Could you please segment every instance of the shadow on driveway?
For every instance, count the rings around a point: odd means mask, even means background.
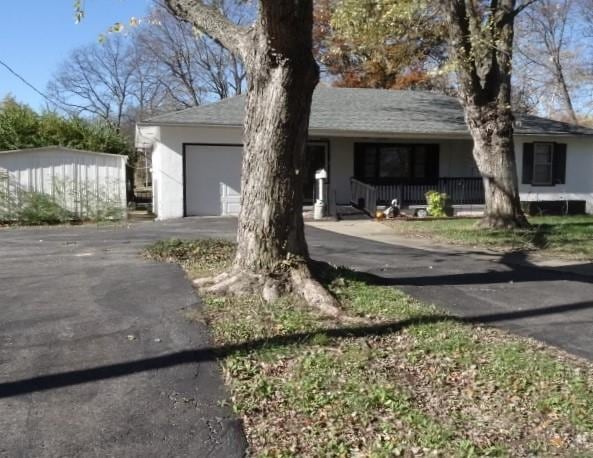
[[[461,318],[442,315],[419,316],[401,321],[383,323],[375,325],[353,327],[320,329],[311,332],[277,336],[270,338],[254,340],[238,344],[181,351],[160,356],[122,363],[106,365],[88,369],[63,372],[0,384],[0,398],[16,396],[102,380],[131,375],[136,373],[223,359],[231,355],[272,346],[285,346],[305,342],[322,333],[331,338],[379,336],[396,333],[409,326],[446,321],[453,321],[468,324],[483,324],[498,323],[522,318],[562,313],[578,310],[593,309],[593,301],[587,302],[505,313],[499,313],[471,316]]]

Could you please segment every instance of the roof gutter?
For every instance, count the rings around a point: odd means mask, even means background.
[[[471,139],[469,132],[407,132],[385,131],[362,131],[331,129],[323,129],[313,128],[309,130],[309,136],[322,136],[360,138],[388,138],[396,136],[402,138],[432,138],[436,139],[440,138],[455,139]],[[150,127],[154,126],[165,127],[180,127],[189,128],[193,127],[208,128],[229,128],[244,129],[242,124],[193,123],[181,122],[150,122],[146,121],[137,123],[137,127]],[[523,136],[528,137],[549,136],[571,138],[569,137],[582,138],[592,137],[593,133],[555,132],[549,133],[519,132],[515,131],[514,136],[516,137]]]

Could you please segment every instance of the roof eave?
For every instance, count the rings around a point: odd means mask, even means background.
[[[186,122],[152,122],[145,121],[141,122],[137,122],[137,126],[142,127],[150,127],[154,126],[161,127],[159,126],[168,127],[206,127],[229,128],[242,128],[243,124],[212,123]]]
[[[311,128],[308,135],[320,137],[325,136],[334,137],[338,136],[352,138],[392,138],[394,137],[412,139],[410,138],[426,138],[437,139],[441,138],[454,139],[471,139],[470,133],[458,132],[424,132],[386,131],[349,130],[333,129],[327,129]]]
[[[581,132],[546,132],[548,133],[542,132],[519,132],[515,131],[514,135],[515,137],[520,136],[532,137],[545,136],[549,136],[565,138],[588,138],[593,137],[593,132],[589,133]]]
[[[416,137],[422,136],[439,137],[447,136],[449,137],[470,138],[469,133],[461,133],[443,132],[439,133],[427,132],[412,132],[380,131],[352,130],[333,129],[311,128],[308,135],[323,136],[367,137],[391,137],[395,136]],[[165,122],[155,123],[139,122],[137,126],[144,127],[160,126],[167,127],[184,127],[188,128],[192,127],[209,128],[244,128],[242,124],[197,123],[183,122]]]
[[[344,129],[327,129],[314,127],[309,129],[309,135],[322,136],[364,137],[375,137],[380,138],[397,136],[404,138],[411,138],[415,137],[430,138],[471,139],[470,132],[440,132],[436,131],[430,132],[380,131],[352,130]],[[151,122],[143,121],[136,124],[141,127],[161,126],[166,127],[178,127],[225,128],[243,128],[243,124],[213,123],[185,122]],[[577,132],[525,132],[515,131],[514,136],[524,136],[533,137],[542,136],[565,137],[592,137],[593,133]]]

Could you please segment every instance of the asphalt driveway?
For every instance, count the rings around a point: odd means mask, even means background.
[[[0,456],[242,456],[245,444],[239,424],[222,401],[227,398],[205,326],[189,325],[183,311],[201,306],[180,268],[173,266],[144,261],[138,253],[147,243],[164,238],[234,237],[235,220],[221,218],[197,218],[161,223],[140,223],[128,226],[21,229],[0,231],[0,432]],[[308,227],[307,236],[313,257],[369,272],[376,283],[396,286],[423,300],[439,304],[455,313],[549,342],[578,355],[593,359],[593,277],[516,265],[513,259],[487,260],[467,254],[435,252],[379,243]]]
[[[311,229],[308,235],[312,256],[372,274],[372,281],[382,285],[392,285],[423,301],[436,304],[469,322],[483,323],[505,329],[517,334],[534,338],[558,347],[576,355],[593,360],[593,275],[591,265],[551,268],[525,265],[526,259],[519,255],[491,256],[458,250],[434,251],[384,243]],[[584,271],[590,274],[574,274],[571,270]]]
[[[122,457],[236,457],[244,455],[244,440],[241,428],[228,407],[222,407],[220,402],[227,397],[215,359],[206,357],[199,363],[190,350],[211,347],[205,326],[191,325],[183,316],[184,309],[199,308],[198,300],[180,267],[147,262],[137,255],[143,245],[162,236],[175,236],[176,227],[161,228],[150,224],[134,226],[129,229],[118,227],[96,229],[92,227],[0,230],[0,456],[71,457],[113,456]],[[211,222],[195,237],[219,235],[216,222]]]

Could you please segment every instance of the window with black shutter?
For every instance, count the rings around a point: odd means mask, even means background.
[[[547,142],[536,142],[523,144],[523,164],[522,183],[537,186],[553,186],[557,184],[565,184],[566,180],[566,144]]]

